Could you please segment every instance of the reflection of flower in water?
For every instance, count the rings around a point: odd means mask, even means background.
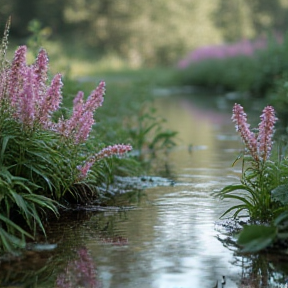
[[[128,245],[128,239],[126,238],[124,238],[120,236],[116,237],[118,236],[111,238],[101,238],[101,241],[104,243],[110,244],[118,246],[121,246]]]
[[[93,261],[86,248],[81,248],[77,250],[77,258],[73,260],[69,261],[64,272],[58,275],[56,282],[56,288],[72,288],[76,287],[99,288],[101,287],[101,283],[97,280],[96,276],[96,270]]]

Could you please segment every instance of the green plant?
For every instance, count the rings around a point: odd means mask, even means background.
[[[226,215],[232,211],[235,211],[232,217],[236,218],[243,210],[247,210],[251,225],[246,225],[239,234],[237,243],[242,247],[242,252],[256,252],[280,242],[280,247],[284,245],[288,238],[288,160],[285,147],[278,150],[278,159],[275,161],[269,160],[272,148],[272,137],[274,130],[274,125],[276,120],[273,107],[267,106],[263,111],[258,129],[258,134],[254,134],[249,128],[244,110],[238,103],[234,105],[232,118],[236,125],[236,130],[240,132],[243,141],[248,155],[243,157],[242,173],[241,184],[235,184],[226,186],[215,194],[222,199],[235,199],[241,202],[241,204],[234,205],[224,212],[222,216]],[[247,161],[248,167],[244,167]]]
[[[43,44],[46,39],[51,35],[51,28],[48,27],[42,28],[42,25],[40,21],[36,19],[32,19],[28,24],[28,30],[31,34],[27,40],[27,44],[30,48],[32,52],[34,57],[36,57],[40,48],[43,47]]]
[[[237,243],[243,247],[241,252],[257,252],[266,248],[274,245],[278,243],[278,248],[283,248],[287,246],[288,234],[288,195],[287,197],[288,185],[283,183],[271,191],[271,196],[274,202],[275,201],[281,204],[277,214],[274,217],[268,224],[264,225],[249,225],[245,226],[238,236],[238,240]],[[285,159],[285,170],[287,176],[287,159]]]
[[[225,45],[219,46],[214,46],[220,48],[224,51],[213,51],[213,46],[209,47],[203,47],[203,54],[199,53],[202,58],[197,61],[196,59],[190,63],[186,63],[184,69],[179,69],[177,77],[179,83],[186,85],[202,86],[223,91],[233,91],[248,92],[250,96],[262,98],[267,97],[274,90],[277,83],[288,71],[287,51],[288,45],[288,34],[287,32],[282,42],[276,37],[269,35],[267,42],[260,50],[251,51],[251,44],[247,46],[243,52],[250,52],[242,54],[235,49],[232,51],[233,57],[229,56],[228,50],[225,56]],[[205,49],[207,49],[212,54],[205,57]]]
[[[235,219],[242,211],[246,211],[252,220],[266,222],[272,219],[278,211],[279,205],[271,196],[271,191],[285,181],[287,177],[281,177],[279,170],[279,163],[275,162],[269,160],[272,148],[272,138],[274,131],[274,125],[276,121],[275,113],[273,107],[267,106],[263,111],[259,125],[258,130],[256,134],[250,130],[247,121],[246,115],[241,105],[235,104],[233,108],[233,114],[232,118],[236,125],[236,129],[240,134],[245,146],[245,152],[243,155],[241,183],[227,186],[214,194],[223,199],[235,199],[241,202],[229,208],[222,216],[226,215],[232,211],[236,211],[232,215]]]
[[[60,114],[56,121],[54,112],[58,112],[62,99],[61,90],[62,86],[61,75],[57,74],[48,82],[48,57],[44,48],[39,51],[36,61],[30,65],[26,64],[27,46],[20,46],[16,51],[12,62],[6,61],[6,52],[8,44],[8,34],[10,21],[8,21],[3,37],[1,50],[0,83],[0,238],[0,252],[13,250],[24,246],[26,237],[34,238],[39,229],[45,234],[44,224],[42,216],[49,210],[58,217],[58,207],[72,196],[77,200],[84,202],[91,202],[101,196],[98,187],[102,185],[104,181],[111,182],[111,175],[109,161],[103,159],[116,155],[122,155],[133,148],[129,145],[119,144],[107,146],[99,145],[91,145],[88,138],[94,122],[94,111],[101,106],[104,99],[105,84],[102,80],[97,88],[93,90],[87,100],[84,100],[84,93],[79,91],[73,102],[73,109],[67,113],[67,118]],[[98,164],[102,161],[102,165]]]
[[[155,108],[151,108],[147,111],[146,107],[143,107],[135,122],[138,123],[134,126],[130,126],[129,131],[130,135],[133,140],[133,144],[134,150],[137,154],[136,156],[140,159],[144,159],[144,153],[149,154],[155,157],[157,152],[162,150],[167,151],[172,148],[176,145],[174,141],[175,136],[177,135],[177,131],[172,131],[168,129],[165,130],[162,125],[166,120],[155,115],[157,111]]]

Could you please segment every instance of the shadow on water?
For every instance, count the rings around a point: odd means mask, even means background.
[[[100,211],[91,207],[84,211],[69,212],[57,222],[51,223],[47,230],[49,244],[31,244],[28,251],[20,257],[0,264],[0,279],[1,287],[57,287],[149,288],[252,287],[283,287],[288,274],[288,259],[284,255],[270,254],[240,255],[235,244],[235,238],[224,229],[220,229],[216,223],[221,215],[231,203],[215,200],[210,194],[215,190],[239,180],[241,166],[230,167],[241,148],[241,143],[235,133],[230,111],[217,111],[213,106],[210,98],[204,101],[202,106],[197,106],[193,100],[185,98],[181,99],[164,98],[157,101],[158,112],[168,120],[167,124],[170,129],[179,131],[179,143],[169,156],[169,168],[173,176],[173,182],[159,177],[156,182],[161,182],[161,186],[153,185],[154,178],[141,179],[141,185],[145,188],[145,195],[135,192],[138,203],[123,208],[107,207]],[[138,180],[128,178],[129,182]]]

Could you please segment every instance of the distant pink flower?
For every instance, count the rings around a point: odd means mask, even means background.
[[[241,41],[234,43],[218,45],[205,46],[199,47],[192,51],[185,57],[178,62],[177,67],[180,69],[184,69],[193,64],[194,63],[199,62],[204,60],[215,59],[221,59],[234,57],[242,55],[249,57],[253,56],[257,50],[263,49],[267,49],[267,39],[263,38],[259,38],[254,41],[252,41],[245,39]],[[282,43],[282,39],[278,37],[276,39],[278,43]]]
[[[258,159],[257,148],[257,140],[254,133],[250,131],[249,127],[251,126],[247,123],[247,116],[243,108],[240,104],[235,104],[233,108],[232,121],[235,123],[236,131],[241,133],[240,134],[242,139],[250,153],[253,158],[257,161],[260,159]]]
[[[261,116],[260,115],[261,121],[259,124],[258,145],[258,152],[260,159],[264,161],[268,159],[270,157],[273,141],[272,143],[272,138],[274,131],[274,126],[277,119],[275,116],[275,112],[273,107],[272,106],[269,106],[265,107]]]

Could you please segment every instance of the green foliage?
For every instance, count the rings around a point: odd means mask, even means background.
[[[1,149],[0,160],[0,214],[2,217],[0,222],[1,232],[0,253],[2,249],[10,251],[25,245],[25,236],[34,237],[25,231],[28,229],[35,236],[39,226],[43,233],[46,233],[41,219],[44,213],[50,210],[53,214],[58,215],[58,204],[53,199],[59,199],[68,183],[64,177],[69,174],[61,158],[61,153],[51,146],[56,143],[52,136],[45,133],[34,133],[32,137],[28,137],[25,131],[21,130],[18,123],[12,121],[1,119],[0,136],[0,145]],[[23,220],[27,229],[15,223]]]
[[[257,252],[264,249],[269,247],[274,246],[279,249],[286,248],[287,244],[288,236],[288,216],[287,203],[286,203],[284,211],[268,224],[264,226],[265,225],[250,225],[244,226],[244,229],[240,232],[239,237],[237,243],[243,247],[242,252]]]
[[[281,127],[287,128],[288,124],[288,117],[287,113],[288,105],[288,83],[287,81],[288,71],[285,71],[279,78],[275,79],[274,86],[272,90],[270,92],[268,96],[268,99],[275,108],[277,111],[277,113],[281,122]]]
[[[237,243],[242,246],[244,246],[244,247],[241,252],[256,252],[261,250],[271,244],[272,244],[275,239],[277,235],[277,228],[275,227],[269,226],[271,227],[255,225],[251,225],[249,226],[245,226],[239,236]]]
[[[257,71],[257,62],[252,58],[244,56],[237,56],[237,57],[222,59],[209,59],[194,63],[185,69],[179,71],[176,77],[181,85],[192,85],[206,87],[214,89],[232,91],[238,91],[245,92],[252,88],[254,81],[255,74]]]
[[[142,99],[148,100],[146,93],[149,80],[145,77],[141,81],[137,80],[129,81],[134,74],[126,79],[117,79],[114,91],[114,97],[108,99],[108,105],[113,106],[106,109],[95,116],[97,129],[93,129],[88,140],[78,145],[71,138],[55,133],[55,129],[42,126],[40,121],[34,121],[32,126],[28,126],[21,119],[14,118],[13,110],[10,106],[8,90],[1,90],[0,137],[0,240],[0,254],[4,251],[12,251],[16,249],[25,247],[25,240],[28,236],[33,240],[39,231],[45,235],[45,229],[44,216],[52,214],[58,216],[58,208],[62,205],[68,206],[77,203],[88,204],[102,204],[112,198],[115,194],[116,189],[110,189],[115,174],[126,175],[134,175],[143,168],[138,157],[116,160],[109,158],[96,161],[85,178],[81,178],[80,171],[92,156],[111,143],[131,141],[139,144],[139,149],[149,148],[154,154],[161,149],[167,149],[175,145],[173,139],[177,132],[164,131],[162,125],[164,121],[151,114],[156,113],[153,109],[145,114],[141,120],[141,128],[139,134],[133,136],[128,129],[127,120],[131,123],[131,119],[142,105]],[[73,105],[72,98],[79,89],[79,85],[67,75],[64,79],[65,83],[70,84],[65,89],[64,106],[52,115],[52,126],[60,118],[64,121],[70,117]],[[31,45],[37,49],[41,43],[41,26],[37,21],[31,23],[31,30],[33,34]],[[10,67],[4,56],[8,41],[8,30],[2,44],[2,72]],[[7,74],[3,73],[1,79],[5,84]],[[137,92],[139,96],[136,100],[132,96]],[[33,67],[27,65],[27,69]]]
[[[243,155],[241,184],[233,184],[227,186],[214,194],[222,199],[231,199],[239,201],[224,212],[222,216],[226,215],[233,211],[232,217],[235,218],[243,216],[249,217],[250,225],[244,227],[239,236],[238,240],[238,244],[243,247],[242,252],[256,252],[275,244],[286,245],[283,241],[288,239],[288,199],[287,195],[288,185],[288,160],[286,150],[287,146],[277,151],[278,160],[268,160],[270,156],[267,153],[265,157],[259,157],[261,154],[261,149],[265,148],[266,153],[272,149],[272,134],[268,135],[267,128],[273,128],[276,120],[272,112],[274,107],[268,106],[264,109],[259,126],[257,137],[250,131],[245,112],[240,105],[234,104],[232,120],[236,123],[236,130],[240,132],[241,137],[245,144],[247,156]],[[269,108],[270,112],[268,114],[266,108]],[[243,215],[244,210],[247,214]],[[270,141],[266,140],[270,137]]]
[[[256,97],[268,97],[272,91],[278,87],[277,82],[287,74],[288,68],[288,56],[287,52],[288,46],[288,32],[281,44],[277,38],[270,36],[269,38],[268,45],[266,49],[256,51],[253,57],[243,55],[219,59],[208,59],[192,63],[185,69],[179,70],[177,77],[180,84],[189,85],[201,86],[219,89],[222,91],[234,91],[247,92]],[[276,108],[282,105],[277,103],[280,97],[277,92],[272,94],[274,99],[273,104],[276,103]],[[287,100],[287,94],[285,89],[285,96],[281,98],[282,102]],[[283,107],[280,111],[284,111]]]
[[[282,33],[287,26],[287,8],[282,1],[256,0],[244,2],[237,0],[226,1],[222,0],[209,1],[193,0],[181,0],[176,2],[171,0],[155,0],[151,3],[145,1],[127,0],[120,1],[114,0],[105,1],[97,0],[43,0],[39,1],[35,0],[26,1],[18,0],[1,2],[0,19],[6,19],[9,15],[13,15],[13,35],[22,39],[27,36],[26,28],[31,19],[39,19],[43,25],[51,28],[58,38],[66,43],[70,37],[79,50],[79,44],[85,47],[91,47],[99,53],[114,53],[136,65],[143,64],[155,65],[157,63],[172,63],[192,48],[217,42],[232,41],[245,38],[258,36],[268,29]]]
[[[133,141],[133,147],[137,154],[137,158],[144,159],[144,151],[148,149],[152,157],[156,155],[157,151],[167,151],[175,146],[176,144],[173,140],[177,134],[177,132],[169,130],[164,130],[162,124],[166,121],[163,118],[159,119],[155,114],[157,109],[153,108],[150,108],[147,113],[147,110],[144,106],[135,122],[137,123],[136,126],[132,126],[129,128],[129,132]]]
[[[254,35],[260,35],[269,28],[274,27],[270,30],[278,31],[279,33],[283,33],[287,27],[287,8],[283,6],[283,1],[279,0],[272,1],[268,0],[256,0],[244,2],[235,0],[229,1],[223,0],[219,0],[217,8],[213,11],[212,16],[215,24],[221,30],[225,40],[228,41],[236,41],[246,36],[247,34],[247,22],[250,22],[251,27],[250,28],[254,33]],[[249,21],[253,16],[253,21]]]
[[[23,248],[25,245],[25,237],[33,238],[36,234],[39,226],[44,234],[45,230],[41,218],[41,214],[48,210],[53,211],[51,212],[58,216],[57,203],[50,198],[38,194],[39,186],[25,178],[17,176],[13,176],[9,171],[9,167],[1,166],[0,175],[0,236],[1,240],[0,244],[0,252],[6,251],[12,251],[18,248]],[[27,228],[34,234],[31,236],[24,227],[23,229],[21,224],[16,224],[19,219],[23,219]]]
[[[281,185],[280,185],[271,191],[271,195],[274,200],[279,202],[283,205],[288,205],[288,184],[283,184]]]
[[[39,20],[35,19],[33,20],[31,20],[28,24],[28,30],[31,34],[29,38],[27,40],[27,44],[32,51],[34,56],[35,57],[36,57],[40,48],[43,47],[43,43],[51,34],[51,29],[47,27],[43,28]]]
[[[12,119],[5,118],[5,114],[3,118],[0,116],[1,123],[0,128],[0,141],[1,147],[0,164],[6,167],[12,175],[26,178],[43,189],[42,193],[59,200],[74,182],[77,176],[75,175],[76,159],[72,157],[67,148],[69,147],[68,143],[63,143],[58,135],[49,130],[36,129],[33,131],[24,130],[21,124]]]
[[[288,188],[287,179],[287,168],[288,160],[284,157],[280,162],[266,161],[262,167],[249,167],[243,172],[241,184],[234,184],[225,187],[220,191],[215,194],[222,199],[236,199],[242,203],[234,205],[224,212],[222,216],[226,215],[235,210],[232,217],[243,216],[242,211],[247,211],[250,218],[250,222],[255,223],[254,225],[248,225],[241,231],[237,243],[243,248],[241,252],[256,252],[278,243],[283,246],[283,241],[288,239],[288,203],[287,192]],[[266,225],[259,225],[262,223]]]
[[[0,238],[0,253],[7,251],[11,252],[15,249],[25,247],[25,237],[34,238],[40,230],[45,236],[44,220],[45,213],[58,216],[58,208],[61,203],[90,203],[95,202],[100,203],[109,195],[103,184],[109,185],[113,181],[112,166],[110,159],[101,161],[95,158],[98,161],[91,172],[87,174],[90,168],[84,168],[90,156],[95,155],[104,145],[99,143],[99,139],[94,140],[93,144],[86,139],[80,143],[75,143],[75,139],[64,136],[57,132],[51,121],[50,129],[34,117],[34,108],[38,109],[45,100],[49,102],[55,101],[55,95],[61,98],[61,92],[53,91],[54,95],[48,94],[49,90],[46,86],[46,78],[42,75],[45,80],[41,82],[40,77],[36,78],[35,66],[27,66],[24,58],[23,62],[15,64],[15,57],[11,65],[5,59],[8,40],[9,20],[2,40],[1,55],[0,86]],[[14,78],[10,76],[12,64],[23,68],[22,74],[28,70],[34,75],[32,86],[38,87],[35,82],[44,89],[37,91],[27,89],[23,91],[23,82],[31,80],[31,78],[22,78],[15,74]],[[18,85],[17,96],[13,95],[22,105],[22,102],[29,103],[24,110],[12,104],[10,88]],[[20,117],[16,116],[21,114],[30,115],[33,123],[31,126]],[[47,61],[42,57],[43,70],[48,71]],[[111,150],[111,153],[124,153],[122,144],[120,150]],[[64,122],[64,116],[59,111],[61,118]],[[83,118],[88,122],[92,124],[90,119]],[[43,97],[37,98],[34,93]],[[82,171],[83,167],[85,172],[83,178]],[[36,31],[39,27],[34,23]],[[56,87],[51,85],[51,89]],[[71,114],[70,110],[67,114]]]
[[[243,161],[241,184],[234,184],[226,186],[222,190],[215,193],[215,194],[222,199],[235,199],[241,202],[241,204],[237,204],[228,209],[221,217],[235,210],[235,211],[232,217],[236,218],[239,214],[243,216],[242,211],[245,211],[249,214],[244,216],[250,216],[253,221],[260,221],[264,222],[272,219],[278,211],[279,207],[278,203],[271,197],[271,191],[276,188],[279,184],[283,182],[285,178],[281,178],[279,170],[282,167],[271,161],[266,161],[263,163],[258,163],[259,165],[247,157],[248,167],[245,167],[245,162]]]

